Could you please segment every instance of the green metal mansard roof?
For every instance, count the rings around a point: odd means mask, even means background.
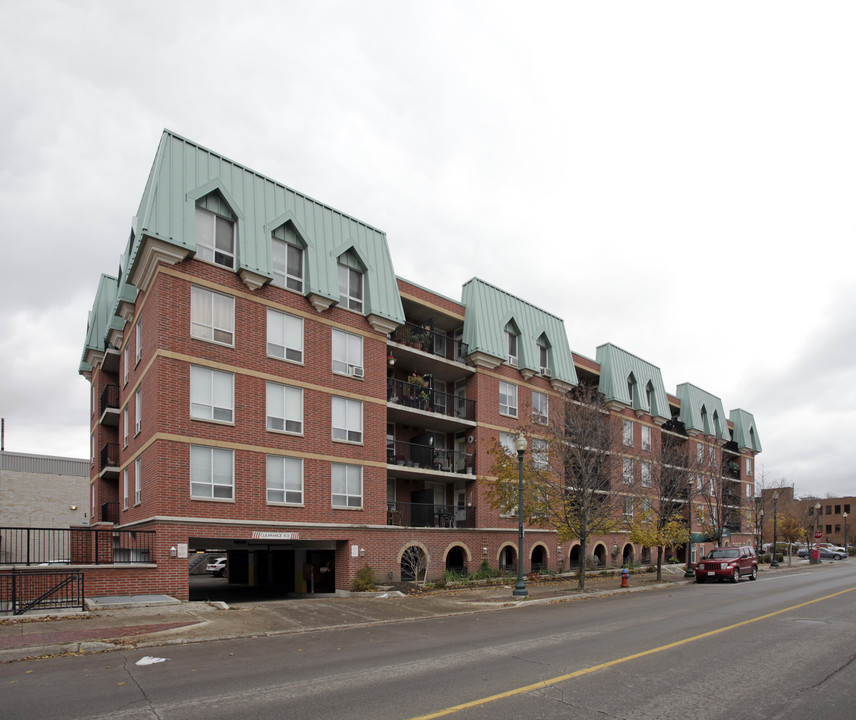
[[[117,278],[102,273],[100,278],[93,306],[88,315],[86,337],[79,367],[79,373],[91,371],[92,365],[87,359],[89,352],[103,353],[106,347],[105,338],[108,332],[113,315],[113,309],[117,291]]]
[[[518,333],[518,367],[538,373],[540,369],[539,362],[539,340],[546,341],[549,351],[552,375],[555,379],[573,385],[577,385],[577,378],[563,320],[520,299],[478,278],[473,278],[462,286],[462,304],[467,308],[462,341],[467,344],[470,353],[481,352],[504,361],[508,358],[505,329],[512,322]]]
[[[687,430],[694,430],[708,436],[713,436],[727,443],[730,439],[726,416],[723,409],[722,401],[717,397],[689,383],[683,383],[677,387],[676,395],[680,401],[682,419]]]
[[[288,222],[306,249],[306,293],[339,302],[337,259],[351,249],[365,275],[364,314],[381,316],[397,324],[404,323],[404,314],[384,233],[202,147],[169,131],[164,130],[133,227],[135,242],[130,254],[128,273],[133,278],[139,255],[141,238],[147,236],[192,252],[196,250],[195,227],[195,207],[210,197],[236,222],[236,272],[247,271],[262,279],[272,279],[271,234]]]
[[[730,414],[730,418],[733,424],[733,439],[736,443],[739,449],[748,449],[756,453],[762,452],[760,440],[753,415],[746,411],[739,409],[733,409]]]
[[[600,367],[599,391],[604,395],[607,401],[615,400],[652,415],[667,420],[670,416],[668,401],[660,369],[612,344],[608,343],[597,347],[596,360]],[[634,386],[633,396],[630,395],[630,384]]]

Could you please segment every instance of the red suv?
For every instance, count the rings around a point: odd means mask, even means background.
[[[702,583],[709,579],[716,579],[720,580],[729,579],[735,583],[739,581],[741,575],[748,575],[750,580],[756,580],[758,571],[757,558],[754,549],[750,546],[719,547],[711,550],[705,558],[696,564],[695,570],[696,582]]]

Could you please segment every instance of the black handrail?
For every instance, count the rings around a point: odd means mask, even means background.
[[[429,385],[395,379],[389,379],[387,387],[387,398],[389,402],[400,405],[460,419],[475,420],[475,401],[454,394],[432,389]]]

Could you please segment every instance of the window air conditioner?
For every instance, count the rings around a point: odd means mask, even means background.
[[[547,367],[542,367],[541,370],[541,375],[548,378],[551,377],[552,373],[551,369]]]
[[[349,366],[349,374],[354,377],[359,378],[364,378],[364,368],[359,366]]]
[[[517,367],[518,363],[517,357],[509,355],[508,358],[508,364],[513,367]]]

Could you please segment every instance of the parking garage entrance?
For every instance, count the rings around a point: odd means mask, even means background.
[[[254,540],[190,537],[188,541],[189,549],[189,600],[216,600],[229,598],[230,603],[242,600],[280,599],[335,592],[335,569],[336,541]],[[204,571],[208,561],[218,557],[226,557],[226,571],[222,579]]]

